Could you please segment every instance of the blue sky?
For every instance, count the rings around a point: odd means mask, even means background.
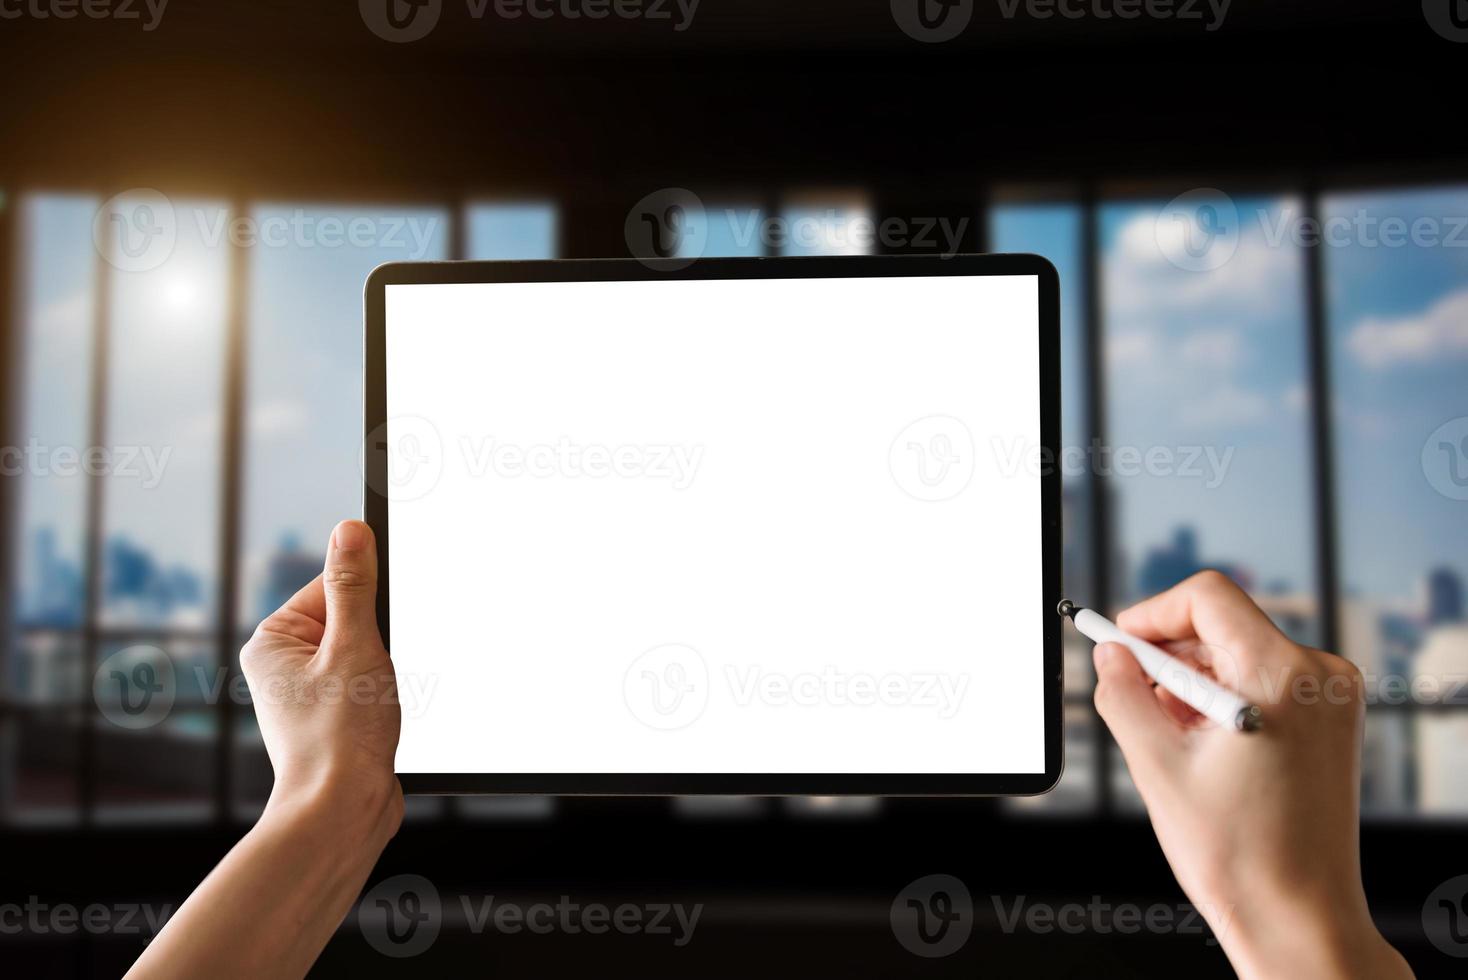
[[[1461,231],[1458,245],[1384,247],[1361,241],[1327,249],[1326,258],[1335,412],[1343,584],[1362,594],[1398,598],[1414,597],[1427,567],[1448,565],[1468,580],[1468,504],[1435,493],[1422,471],[1421,454],[1424,441],[1443,421],[1468,415],[1468,234]],[[1351,220],[1361,210],[1372,218],[1431,219],[1449,236],[1449,227],[1468,220],[1468,191],[1457,189],[1333,196],[1323,202],[1326,215]]]

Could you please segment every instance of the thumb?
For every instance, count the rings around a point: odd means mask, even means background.
[[[334,529],[328,550],[323,580],[326,603],[326,623],[325,640],[350,643],[361,639],[378,638],[376,607],[377,583],[377,559],[374,536],[370,528],[361,521],[350,520],[342,522]]]
[[[1097,710],[1113,735],[1136,779],[1139,770],[1150,770],[1163,766],[1184,734],[1167,716],[1152,686],[1151,680],[1128,649],[1117,642],[1097,645],[1094,655],[1097,677],[1094,699]]]

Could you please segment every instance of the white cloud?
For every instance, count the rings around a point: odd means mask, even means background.
[[[1105,296],[1108,305],[1118,315],[1142,315],[1173,312],[1195,315],[1218,311],[1278,314],[1282,295],[1292,303],[1300,303],[1300,251],[1286,238],[1271,246],[1269,230],[1281,220],[1277,211],[1292,215],[1292,204],[1277,201],[1273,208],[1240,207],[1237,251],[1222,265],[1209,271],[1194,271],[1171,265],[1158,243],[1158,234],[1168,234],[1166,224],[1159,227],[1157,211],[1149,209],[1138,212],[1122,226],[1106,263]]]
[[[1223,383],[1195,397],[1183,399],[1178,414],[1179,421],[1186,426],[1207,429],[1213,429],[1253,425],[1268,419],[1270,411],[1270,400],[1259,392],[1239,387],[1231,383]]]
[[[1105,349],[1108,365],[1111,369],[1140,370],[1152,366],[1155,362],[1160,340],[1152,331],[1143,329],[1135,329],[1107,335]]]
[[[1205,366],[1228,370],[1234,369],[1242,360],[1244,349],[1240,333],[1237,329],[1219,328],[1211,328],[1192,331],[1183,339],[1178,348],[1178,356],[1184,364],[1195,366]]]
[[[1352,330],[1347,340],[1348,349],[1367,368],[1380,369],[1402,364],[1422,364],[1439,358],[1468,356],[1468,288],[1445,296],[1420,314],[1390,319],[1368,317]]]

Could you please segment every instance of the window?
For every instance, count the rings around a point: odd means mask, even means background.
[[[777,238],[780,254],[790,256],[841,255],[861,255],[875,253],[876,227],[870,206],[863,195],[847,193],[797,195],[787,201],[782,211],[780,225],[772,229],[772,238]]]
[[[467,212],[467,258],[525,260],[556,258],[559,251],[557,243],[557,212],[553,205],[542,203],[484,203],[471,205]]]
[[[19,444],[24,470],[17,479],[14,634],[6,640],[0,678],[0,810],[9,821],[249,818],[262,804],[272,779],[249,706],[220,696],[235,653],[257,621],[318,572],[332,523],[359,507],[360,299],[364,275],[382,260],[452,258],[457,241],[475,259],[556,256],[560,215],[551,203],[478,201],[457,214],[438,208],[167,199],[151,191],[144,201],[38,193],[19,198]],[[1368,815],[1468,815],[1468,629],[1463,582],[1468,575],[1468,409],[1461,398],[1468,359],[1468,262],[1453,242],[1468,214],[1468,189],[1329,194],[1320,203],[1326,231],[1318,253],[1298,239],[1313,216],[1291,195],[1210,199],[1208,212],[1150,201],[1002,200],[987,215],[994,249],[1045,254],[1061,272],[1066,589],[1078,599],[1100,593],[1120,607],[1209,565],[1230,571],[1292,636],[1311,644],[1327,638],[1316,528],[1332,499],[1340,648],[1372,681],[1363,792]],[[751,198],[708,202],[704,255],[858,254],[874,250],[875,210],[861,194],[825,193],[790,196],[774,219]],[[1090,643],[1067,635],[1067,769],[1058,793],[1005,811],[1071,813],[1138,806],[1115,747],[1091,708]],[[173,678],[171,709],[150,725],[117,724],[114,697],[93,691],[95,677],[158,677]],[[1321,328],[1329,380],[1332,481],[1321,480],[1312,435],[1323,401],[1310,386],[1310,343]],[[549,805],[464,801],[453,812],[473,818],[542,819]],[[791,814],[872,813],[865,801],[804,800],[780,804]],[[235,329],[244,354],[241,397],[230,405],[228,355]],[[161,257],[130,237],[162,222],[173,232]],[[230,563],[221,546],[225,521],[238,520],[238,552]],[[239,472],[241,513],[224,512],[229,473]],[[107,451],[95,478],[84,472],[83,452],[93,445]],[[728,805],[679,804],[680,812],[727,816]],[[447,812],[441,804],[414,802],[417,817]]]
[[[1363,670],[1374,692],[1364,758],[1363,805],[1383,813],[1468,814],[1468,626],[1463,589],[1468,571],[1468,403],[1464,397],[1468,371],[1468,243],[1468,190],[1458,189],[1332,195],[1323,201],[1336,477],[1343,652]],[[1458,710],[1428,710],[1435,700],[1457,696]]]
[[[89,443],[92,348],[96,301],[96,253],[92,244],[92,222],[98,201],[87,196],[31,195],[18,201],[17,231],[26,245],[17,279],[20,295],[16,333],[20,340],[16,376],[27,382],[16,401],[20,437],[15,448],[28,451],[14,480],[16,552],[0,559],[13,562],[16,636],[8,639],[1,688],[5,701],[19,709],[0,716],[0,808],[11,821],[57,823],[73,820],[78,810],[82,712],[87,666],[78,629],[86,617],[87,592],[85,522],[88,482],[79,473],[55,466],[57,448],[76,452]]]
[[[244,420],[245,452],[238,647],[258,623],[321,572],[331,529],[342,519],[361,513],[362,288],[367,275],[380,262],[447,259],[452,217],[442,209],[270,203],[254,206],[249,217],[257,242],[249,251],[248,342]],[[268,795],[272,774],[252,711],[242,707],[235,724],[235,805],[242,814],[258,811]]]

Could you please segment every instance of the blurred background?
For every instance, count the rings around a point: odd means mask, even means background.
[[[1447,975],[1468,944],[1432,938],[1429,894],[1468,865],[1468,162],[1468,134],[1460,124],[1468,19],[1461,0],[1400,4],[1313,0],[1165,6],[1125,18],[1114,4],[731,0],[622,6],[599,18],[595,0],[520,6],[429,0],[299,5],[265,0],[94,5],[0,4],[0,284],[0,466],[0,902],[177,904],[260,812],[272,779],[235,660],[256,622],[319,571],[331,526],[360,509],[361,284],[374,265],[391,260],[614,257],[646,253],[633,230],[649,201],[700,201],[702,221],[651,245],[704,256],[1021,250],[1046,255],[1061,272],[1066,591],[1081,602],[1113,611],[1208,567],[1231,574],[1292,637],[1354,659],[1372,686],[1362,782],[1364,864],[1378,923],[1424,976]],[[994,801],[417,799],[375,877],[422,874],[446,894],[702,902],[698,938],[681,949],[645,936],[484,936],[448,920],[434,946],[406,964],[375,952],[349,916],[320,973],[466,969],[885,975],[1035,972],[1043,976],[1232,975],[1213,941],[1184,929],[1044,931],[1005,921],[1012,902],[1182,904],[1114,745],[1092,709],[1089,643],[1066,641],[1066,775],[1045,798]],[[888,909],[907,883],[936,872],[958,877],[972,893],[974,937],[942,959],[914,955],[894,933]],[[118,976],[144,940],[121,930],[0,929],[0,955],[36,974]],[[116,669],[140,684],[171,673],[172,702],[143,718],[93,684]]]

